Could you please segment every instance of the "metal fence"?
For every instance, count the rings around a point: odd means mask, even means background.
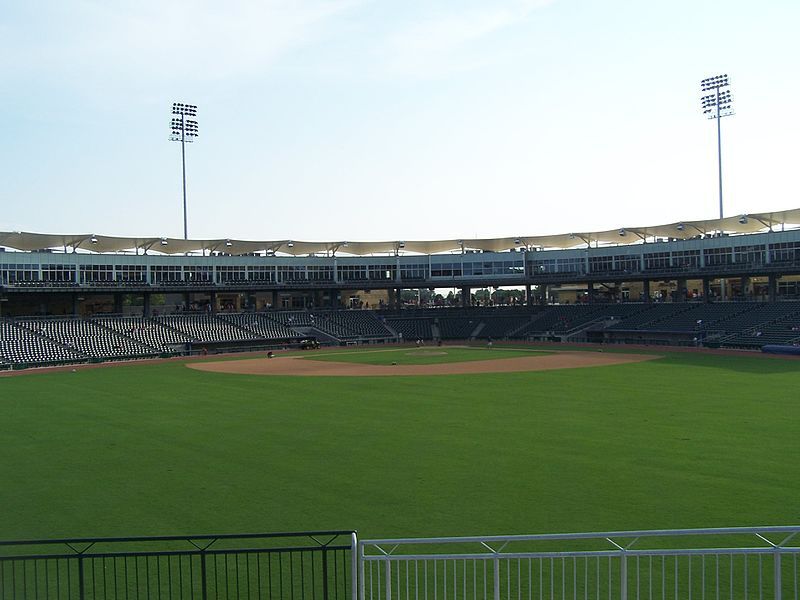
[[[221,599],[234,598],[332,600],[353,598],[355,589],[356,565],[353,560],[357,541],[355,531],[306,532],[235,535],[216,535],[36,540],[0,542],[0,599],[151,599]]]
[[[359,593],[360,600],[385,599],[526,599],[530,600],[627,599],[691,600],[752,599],[798,600],[798,556],[800,552],[800,527],[743,528],[640,531],[541,535],[364,540],[358,543]]]
[[[357,540],[355,530],[259,534],[32,540],[0,542],[0,599],[224,599],[233,598],[333,600],[474,599],[561,600],[596,599],[799,600],[800,527],[777,527],[632,531],[536,535]]]

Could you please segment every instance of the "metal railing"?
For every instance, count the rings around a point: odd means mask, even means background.
[[[419,599],[585,599],[754,599],[799,600],[800,526],[707,529],[624,531],[593,533],[357,540],[355,530],[256,534],[0,541],[0,599],[55,598],[102,599],[176,598],[180,599],[259,598],[326,600]]]
[[[355,531],[330,531],[258,534],[28,540],[0,542],[0,599],[136,599],[145,598],[193,599],[252,598],[346,600],[355,596],[357,568],[354,561],[357,539]]]
[[[360,600],[387,599],[537,599],[676,599],[718,600],[723,599],[798,600],[798,564],[800,527],[742,528],[633,531],[537,535],[364,540],[358,543],[359,594]]]

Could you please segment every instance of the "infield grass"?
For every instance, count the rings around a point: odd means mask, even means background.
[[[358,528],[362,537],[521,533],[627,529],[793,524],[800,523],[800,361],[676,353],[654,361],[602,367],[518,373],[386,378],[317,378],[234,375],[196,371],[176,362],[33,374],[0,379],[0,539],[52,537],[234,532]]]
[[[519,348],[486,348],[443,346],[424,346],[419,348],[381,349],[377,350],[363,350],[311,353],[303,356],[308,359],[326,361],[354,363],[377,365],[423,365],[478,361],[531,356],[539,356],[550,354],[550,352]]]

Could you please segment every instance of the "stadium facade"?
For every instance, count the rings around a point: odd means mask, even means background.
[[[143,315],[188,308],[248,310],[363,306],[399,308],[401,289],[454,288],[460,306],[472,304],[472,291],[482,288],[524,287],[526,304],[625,301],[746,300],[773,301],[797,297],[800,272],[800,209],[703,221],[687,221],[660,226],[544,236],[465,240],[362,242],[241,241],[228,239],[188,240],[156,237],[140,238],[0,232],[0,307],[3,315],[82,315],[133,311]]]

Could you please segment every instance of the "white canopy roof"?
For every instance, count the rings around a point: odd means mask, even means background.
[[[800,208],[782,211],[750,214],[719,219],[679,222],[663,225],[640,227],[629,227],[597,232],[574,232],[565,234],[478,239],[462,239],[415,241],[377,241],[373,242],[343,241],[326,241],[320,242],[289,240],[253,241],[229,239],[201,239],[186,240],[179,238],[153,237],[119,237],[94,234],[48,234],[24,232],[0,232],[0,246],[25,251],[62,248],[68,248],[100,253],[131,251],[150,251],[165,254],[181,254],[218,251],[236,255],[265,252],[299,255],[340,253],[354,255],[409,253],[432,254],[472,249],[487,251],[500,251],[522,247],[533,247],[557,249],[570,248],[587,244],[620,244],[635,243],[654,237],[685,239],[716,232],[742,234],[800,225]]]

